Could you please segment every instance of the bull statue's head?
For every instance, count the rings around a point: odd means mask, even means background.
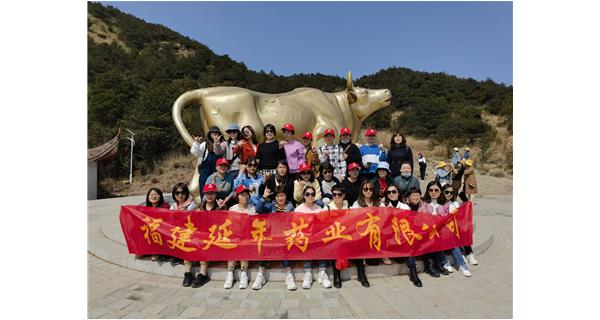
[[[386,89],[369,89],[358,87],[354,87],[352,79],[351,71],[348,71],[346,94],[349,104],[353,112],[362,123],[369,115],[382,108],[390,105],[392,96],[390,90]]]

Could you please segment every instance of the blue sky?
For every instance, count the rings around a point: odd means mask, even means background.
[[[354,78],[374,73],[381,69],[394,66],[429,72],[444,72],[461,77],[484,80],[488,77],[497,82],[512,84],[513,54],[513,19],[512,2],[102,2],[149,22],[161,24],[206,45],[218,54],[226,54],[253,70],[273,71],[281,76],[297,73],[318,73],[345,76],[348,69],[352,70]]]

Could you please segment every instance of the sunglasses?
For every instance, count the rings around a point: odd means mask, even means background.
[[[430,192],[434,192],[439,193],[440,191],[440,189],[431,189],[427,190]]]
[[[306,171],[299,173],[302,175],[308,175],[306,174],[310,175],[310,171]]]
[[[316,193],[314,192],[308,192],[304,193],[304,196],[308,197],[312,197],[316,196]]]
[[[374,188],[371,188],[367,187],[362,189],[364,191],[374,191]]]
[[[445,193],[443,194],[453,194],[453,190],[447,190],[443,192]]]
[[[178,195],[185,195],[185,192],[183,191],[176,191],[173,193],[177,196]]]
[[[250,167],[257,167],[257,163],[251,163],[246,166]]]
[[[344,193],[338,192],[333,192],[332,195],[334,197],[343,197]]]
[[[387,191],[387,194],[396,194],[399,192],[396,190],[391,190]]]
[[[324,172],[323,170],[323,174],[329,174],[333,172],[329,170],[325,170]]]
[[[275,131],[273,130],[266,130],[265,133],[275,133]]]

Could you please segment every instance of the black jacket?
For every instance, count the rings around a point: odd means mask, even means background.
[[[390,165],[391,176],[394,177],[398,176],[400,173],[400,168],[402,163],[406,161],[410,163],[412,169],[414,169],[413,156],[411,148],[407,146],[402,147],[394,147],[389,150],[388,155],[388,161]]]

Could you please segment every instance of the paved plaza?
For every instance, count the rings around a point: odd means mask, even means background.
[[[487,226],[490,231],[490,245],[477,257],[479,265],[469,267],[473,276],[468,278],[457,272],[438,278],[433,278],[423,273],[419,274],[423,284],[422,288],[414,287],[406,275],[381,277],[370,279],[371,288],[364,288],[355,280],[344,281],[342,289],[324,289],[315,281],[311,290],[304,290],[300,288],[296,291],[287,291],[283,282],[269,282],[262,290],[238,289],[237,282],[232,290],[223,290],[223,281],[214,280],[200,288],[182,288],[181,278],[134,270],[108,262],[88,253],[88,318],[458,318],[512,318],[513,267],[512,252],[512,196],[492,196],[475,199],[474,215],[476,223]],[[90,204],[89,222],[94,218],[94,205]]]

